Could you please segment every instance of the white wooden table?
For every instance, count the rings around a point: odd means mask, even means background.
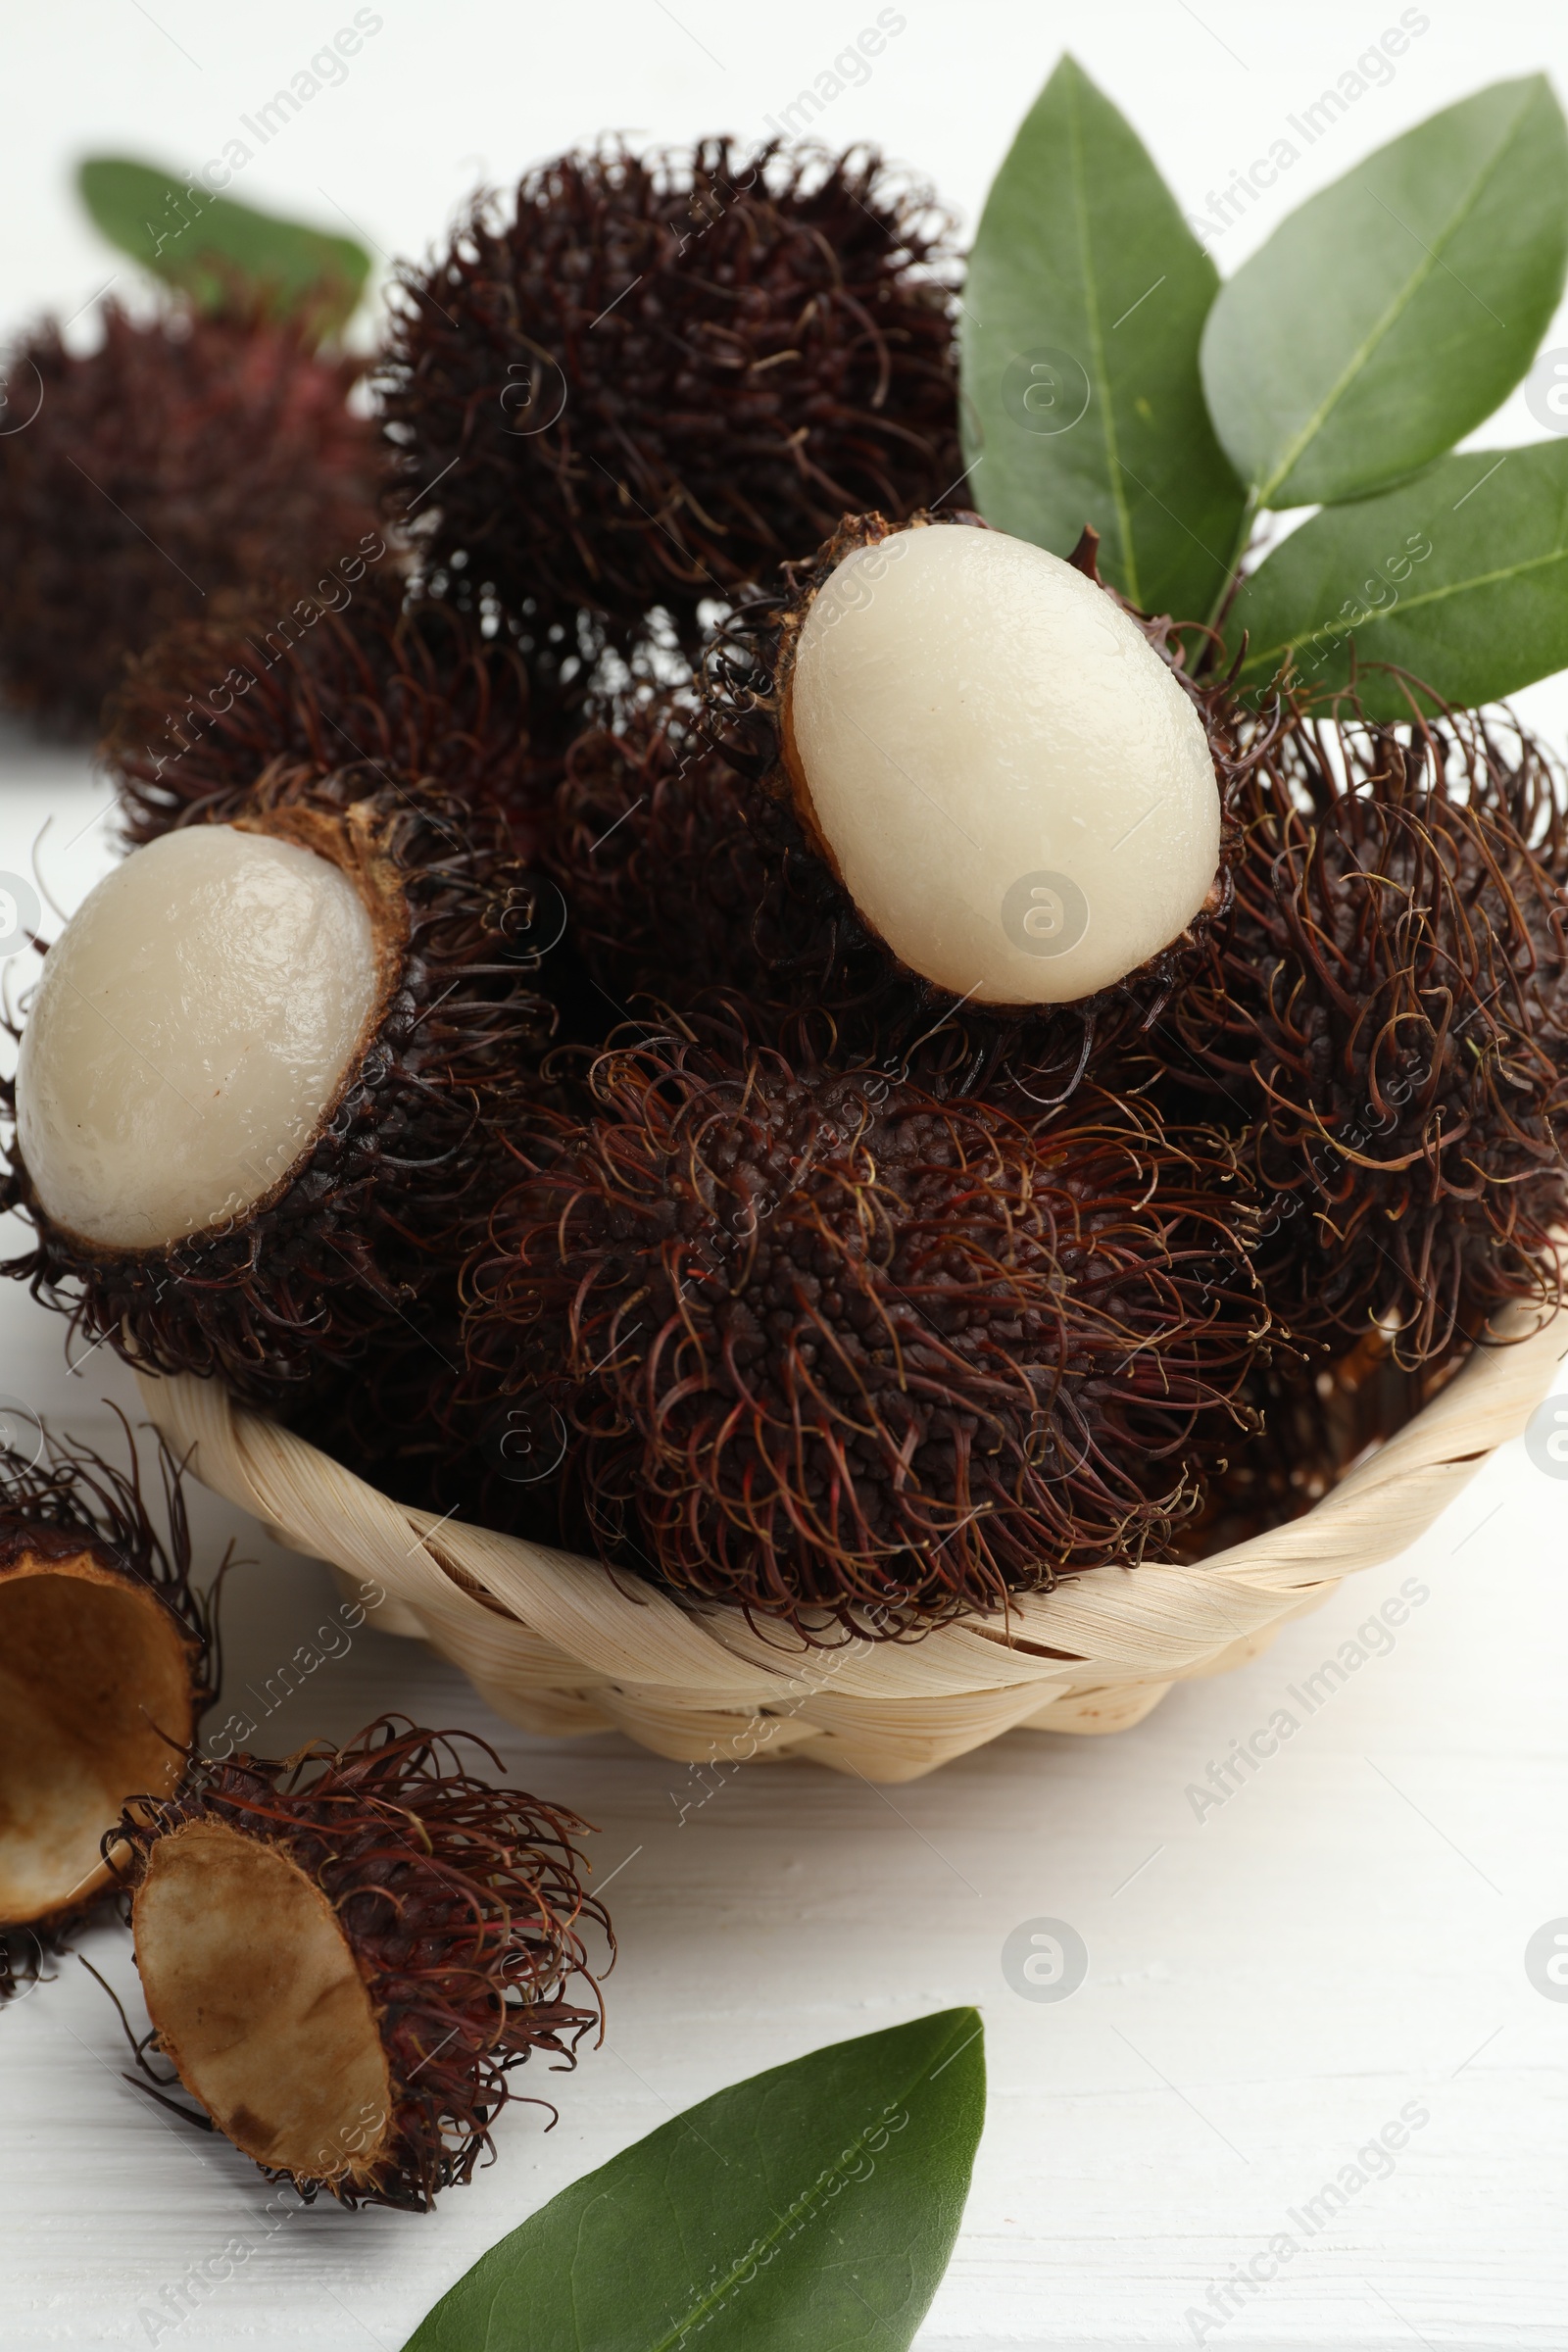
[[[483,2248],[560,2187],[713,2088],[819,2044],[948,2004],[977,2001],[986,2017],[992,2102],[965,2228],[920,2349],[1212,2346],[1557,2352],[1567,2341],[1568,2008],[1526,1979],[1526,1942],[1568,1909],[1564,1689],[1568,1628],[1568,1490],[1512,1446],[1408,1556],[1353,1585],[1243,1674],[1179,1690],[1135,1732],[1097,1741],[1020,1732],[918,1784],[885,1792],[800,1762],[748,1768],[717,1785],[608,1736],[556,1744],[500,1724],[448,1665],[369,1626],[277,1709],[259,1737],[282,1753],[317,1736],[344,1738],[387,1707],[487,1736],[516,1780],[599,1824],[594,1849],[621,1940],[605,2049],[540,2085],[560,2098],[558,2129],[521,2106],[502,2120],[498,2163],[427,2219],[319,2207],[277,2223],[259,2175],[231,2149],[180,2128],[122,2081],[124,2049],[110,2003],[75,1961],[0,2018],[0,2336],[7,2352],[159,2343],[192,2352],[398,2352],[421,2313]],[[256,1564],[233,1577],[224,1624],[229,1688],[242,1704],[315,1630],[334,1595],[325,1569],[277,1551],[244,1516],[196,1490],[195,1525],[210,1562],[232,1535]],[[0,870],[24,871],[45,815],[39,862],[57,900],[72,906],[110,858],[84,763],[0,734]],[[0,1390],[99,1443],[111,1396],[136,1410],[130,1381],[103,1348],[68,1376],[60,1324],[10,1283],[0,1287]],[[1060,2003],[1022,1998],[1003,1974],[1009,1933],[1041,1917],[1067,1920],[1088,1944],[1088,1981]],[[1411,1577],[1427,1595],[1330,1696],[1316,1671]],[[1214,1764],[1283,1708],[1299,1729],[1222,1803],[1194,1800]],[[141,2018],[127,1938],[104,1927],[81,1946]],[[1208,2292],[1250,2266],[1260,2283],[1211,2305]]]

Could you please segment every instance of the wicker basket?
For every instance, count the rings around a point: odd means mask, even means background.
[[[373,1621],[382,1629],[424,1639],[458,1665],[499,1714],[531,1731],[564,1736],[616,1727],[663,1757],[706,1766],[794,1754],[878,1782],[907,1781],[1018,1726],[1091,1734],[1129,1728],[1177,1681],[1224,1673],[1258,1654],[1286,1620],[1322,1602],[1346,1576],[1393,1557],[1427,1528],[1497,1445],[1519,1434],[1568,1349],[1568,1316],[1517,1316],[1511,1345],[1481,1349],[1423,1411],[1304,1516],[1191,1566],[1106,1566],[1076,1576],[1052,1593],[1019,1597],[1008,1616],[957,1620],[909,1644],[858,1642],[813,1651],[780,1626],[758,1632],[735,1609],[690,1605],[652,1588],[629,1590],[596,1562],[398,1505],[293,1434],[236,1407],[214,1382],[141,1378],[149,1415],[205,1484],[260,1518],[282,1544],[385,1590]]]

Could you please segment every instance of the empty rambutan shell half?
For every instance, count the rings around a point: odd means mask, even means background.
[[[533,985],[539,959],[528,943],[537,894],[511,857],[501,819],[352,770],[325,780],[273,775],[227,823],[193,822],[134,852],[94,889],[50,950],[24,1032],[17,1075],[14,1196],[37,1228],[37,1250],[9,1267],[145,1366],[216,1374],[265,1402],[325,1361],[353,1359],[373,1332],[407,1330],[412,1309],[451,1257],[450,1230],[492,1157],[486,1106],[548,1037],[552,1015]]]
[[[440,2189],[468,2180],[513,2090],[510,2075],[536,2052],[567,2065],[602,2012],[582,1935],[590,1923],[610,1934],[604,1911],[582,1888],[575,1815],[473,1776],[456,1748],[462,1739],[499,1767],[484,1742],[383,1717],[337,1750],[318,1743],[284,1761],[239,1754],[221,1763],[193,1759],[172,1797],[131,1802],[116,1832],[115,1870],[128,1891],[136,1960],[157,2047],[217,2128],[273,2177],[286,2177],[308,2197],[324,2187],[343,2202],[425,2210]]]
[[[135,1467],[120,1473],[88,1449],[48,1440],[37,1464],[16,1455],[0,1456],[0,1942],[41,1951],[105,1895],[115,1883],[100,1846],[130,1795],[151,1789],[161,1799],[174,1788],[216,1681],[210,1607],[190,1587],[190,1542],[176,1473],[164,1455],[167,1538],[155,1531]],[[0,1994],[12,1973],[0,1967]]]

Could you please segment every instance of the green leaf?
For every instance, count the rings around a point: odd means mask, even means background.
[[[353,240],[268,214],[186,183],[177,174],[126,159],[103,157],[85,160],[78,169],[78,187],[86,209],[106,238],[205,308],[218,308],[237,287],[265,296],[282,313],[307,315],[321,335],[339,329],[359,303],[369,269],[369,256]]]
[[[985,2109],[980,2018],[965,2007],[823,2049],[727,2089],[679,2116],[561,2194],[487,2253],[421,2322],[405,2352],[671,2352],[700,2343],[703,2352],[906,2352],[947,2266],[958,2226]]]
[[[1521,448],[1450,455],[1411,483],[1352,506],[1325,510],[1291,534],[1244,585],[1227,619],[1232,646],[1250,632],[1243,686],[1265,686],[1287,663],[1302,686],[1333,688],[1348,683],[1354,663],[1392,663],[1407,669],[1452,707],[1472,707],[1495,700],[1568,664],[1568,438]],[[1369,716],[1407,717],[1410,705],[1397,680],[1374,672],[1359,677],[1359,692]]]
[[[1561,295],[1568,257],[1568,127],[1544,76],[1497,84],[1433,117],[1373,155],[1291,215],[1222,289],[1202,336],[1202,381],[1219,438],[1260,504],[1279,508],[1358,498],[1415,473],[1482,422],[1524,375]]]
[[[1070,57],[1063,57],[1023,124],[989,195],[968,267],[961,324],[963,410],[973,499],[992,524],[1066,556],[1088,523],[1100,533],[1102,571],[1135,606],[1182,617],[1206,615],[1234,562],[1244,497],[1208,421],[1198,371],[1199,337],[1219,281],[1135,131]]]

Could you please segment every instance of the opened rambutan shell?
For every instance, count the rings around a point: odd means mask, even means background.
[[[313,350],[307,324],[285,322],[259,305],[204,314],[173,306],[140,322],[111,301],[104,306],[102,343],[83,357],[70,351],[54,323],[42,326],[8,356],[15,407],[36,396],[32,420],[0,436],[0,691],[10,703],[76,732],[91,732],[126,655],[141,651],[168,625],[202,614],[218,592],[267,579],[288,583],[290,596],[308,595],[324,565],[363,555],[362,541],[376,543],[377,449],[373,427],[346,405],[363,363]]]
[[[1197,1084],[1228,1124],[1250,1126],[1248,1148],[1265,1218],[1258,1262],[1273,1311],[1296,1332],[1342,1347],[1380,1325],[1412,1366],[1484,1334],[1488,1315],[1508,1298],[1556,1298],[1555,1230],[1568,1214],[1568,895],[1562,822],[1533,747],[1513,745],[1478,719],[1402,729],[1296,713],[1249,781],[1233,905],[1207,940],[1204,961],[1149,1046],[1180,1085]]]
[[[116,1470],[87,1448],[46,1439],[37,1464],[16,1454],[0,1456],[0,1997],[113,1887],[112,1874],[100,1851],[104,1834],[131,1795],[148,1789],[164,1797],[176,1786],[201,1716],[216,1694],[216,1647],[209,1605],[191,1589],[189,1537],[178,1477],[163,1455],[167,1538],[156,1533],[133,1455],[129,1473]]]
[[[653,995],[678,1011],[700,1006],[711,988],[745,997],[754,1028],[829,1059],[871,1062],[948,1095],[1019,1084],[1043,1106],[1065,1096],[1092,1060],[1102,1071],[1110,1054],[1153,1023],[1198,958],[1201,938],[1229,902],[1229,866],[1240,845],[1229,812],[1269,738],[1221,682],[1195,683],[1185,667],[1190,632],[1162,620],[1140,625],[1200,723],[1215,776],[1221,822],[1219,861],[1205,904],[1183,934],[1122,980],[1078,1002],[1040,1006],[984,1004],[937,986],[902,961],[858,907],[814,830],[787,760],[785,705],[794,646],[818,591],[848,554],[876,546],[896,529],[882,515],[850,516],[809,565],[787,566],[788,592],[747,609],[728,625],[706,665],[703,748],[688,698],[676,690],[582,735],[570,751],[544,858],[564,895],[577,946],[604,994],[624,1007],[636,994]],[[1088,538],[1075,564],[1099,587]]]
[[[1223,1150],[1083,1089],[1067,1117],[1032,1123],[978,1102],[940,1101],[867,1071],[795,1070],[775,1052],[686,1038],[608,1051],[595,1071],[599,1114],[586,1125],[537,1118],[513,1139],[525,1173],[499,1204],[468,1271],[468,1399],[484,1411],[512,1398],[563,1425],[562,1511],[609,1559],[694,1595],[739,1602],[757,1613],[887,1636],[1051,1585],[1073,1569],[1160,1551],[1232,1425],[1230,1402],[1263,1334],[1244,1250],[1215,1277],[1248,1223]]]
[[[581,1936],[590,1922],[609,1932],[603,1909],[582,1890],[575,1815],[473,1777],[456,1750],[462,1738],[500,1767],[485,1742],[383,1717],[338,1750],[318,1743],[281,1761],[238,1754],[221,1763],[193,1758],[172,1796],[133,1800],[107,1845],[129,1901],[136,1959],[157,2047],[218,2129],[274,2178],[286,2178],[308,2198],[323,2187],[348,2206],[375,2204],[424,2212],[441,2189],[468,2180],[514,2089],[509,2077],[536,2051],[568,2065],[602,2012]]]
[[[561,777],[561,751],[578,721],[533,689],[524,658],[510,641],[484,635],[477,621],[450,605],[406,597],[402,575],[380,568],[340,587],[341,605],[307,596],[280,607],[277,593],[238,595],[213,616],[183,623],[159,638],[125,672],[106,710],[102,758],[119,786],[129,837],[144,843],[194,812],[220,820],[232,815],[274,762],[321,778],[356,762],[427,783],[446,794],[506,815],[518,856],[532,855],[542,811]]]
[[[634,629],[653,606],[664,607],[693,640],[698,604],[768,575],[782,559],[820,540],[847,508],[875,505],[898,514],[940,498],[960,476],[948,234],[927,194],[899,180],[868,148],[834,157],[771,144],[751,155],[715,137],[688,152],[636,155],[617,145],[562,157],[528,173],[508,213],[483,202],[426,270],[404,270],[380,385],[390,439],[432,572],[491,586],[505,605],[587,606]]]
[[[364,929],[364,949],[343,950],[368,1011],[335,1080],[310,1035],[298,1044],[300,1065],[323,1091],[320,1111],[298,1144],[228,1153],[225,1126],[203,1180],[217,1204],[146,1245],[123,1237],[129,1223],[87,1227],[52,1210],[26,1158],[29,1102],[51,1159],[86,1200],[154,1188],[162,1217],[168,1186],[186,1177],[177,1152],[167,1171],[145,1141],[170,1086],[199,1143],[205,1126],[175,1064],[212,973],[178,976],[175,994],[144,1007],[111,957],[97,985],[111,1032],[125,1045],[124,1066],[78,1170],[67,1056],[99,1034],[68,989],[59,1029],[39,1030],[50,960],[23,1039],[10,1198],[34,1223],[37,1247],[4,1269],[146,1369],[218,1375],[250,1398],[274,1403],[323,1363],[356,1361],[372,1336],[419,1346],[420,1298],[454,1267],[459,1233],[498,1157],[489,1131],[496,1103],[548,1040],[553,1014],[536,990],[538,956],[528,944],[538,894],[512,858],[501,819],[351,769],[321,781],[273,774],[228,825],[229,834],[283,845],[281,855],[331,887]],[[196,822],[138,851],[99,888],[107,892],[135,864],[222,830]],[[271,1037],[258,1042],[234,1048],[235,1061],[202,1083],[222,1105]],[[296,985],[265,935],[255,941],[256,966],[281,1004]],[[156,1053],[142,1054],[126,1031],[144,1011]],[[235,1018],[258,1019],[242,997]]]

